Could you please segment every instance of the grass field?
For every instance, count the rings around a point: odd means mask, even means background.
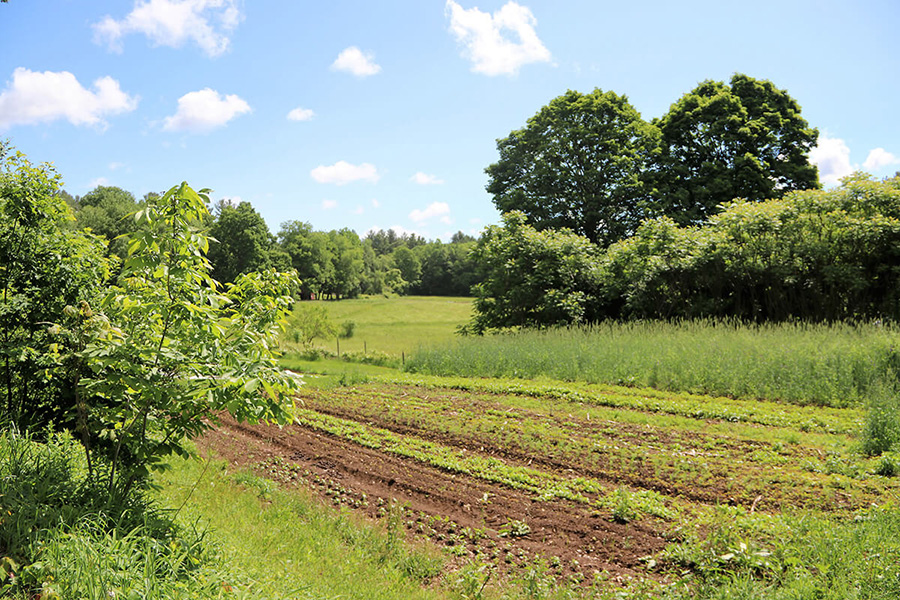
[[[456,328],[469,320],[472,308],[472,298],[428,297],[369,297],[337,301],[315,301],[316,305],[325,307],[330,318],[338,325],[350,320],[355,324],[354,337],[339,340],[341,353],[378,352],[398,356],[404,354],[408,356],[421,347],[444,343],[454,339]],[[333,352],[337,352],[337,341],[333,340],[316,340],[316,345]]]

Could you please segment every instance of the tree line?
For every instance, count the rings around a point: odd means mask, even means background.
[[[504,213],[501,225],[489,226],[472,253],[486,274],[475,288],[476,312],[466,331],[587,323],[608,319],[655,319],[725,317],[754,321],[900,318],[900,177],[879,181],[857,173],[835,190],[821,191],[816,168],[808,159],[818,133],[801,117],[799,103],[773,84],[736,73],[729,83],[705,81],[677,101],[663,117],[645,122],[624,96],[599,90],[586,94],[570,91],[545,105],[523,128],[498,141],[499,161],[486,168],[494,204]]]
[[[316,232],[308,222],[294,220],[283,223],[277,234],[273,235],[262,217],[249,202],[232,203],[220,201],[211,206],[202,226],[211,239],[208,255],[212,268],[211,277],[223,283],[232,282],[242,274],[273,268],[279,271],[296,270],[300,281],[299,298],[342,299],[367,294],[405,294],[459,296],[470,295],[472,286],[479,280],[477,265],[469,256],[476,239],[461,232],[454,234],[449,242],[429,241],[415,234],[376,230],[361,238],[349,228]],[[99,186],[83,196],[74,197],[64,192],[59,192],[73,210],[75,219],[71,227],[81,230],[88,229],[108,240],[108,255],[120,257],[127,255],[123,236],[134,225],[129,217],[160,195],[151,193],[138,201],[130,192],[111,186]]]

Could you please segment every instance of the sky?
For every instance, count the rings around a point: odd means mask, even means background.
[[[570,89],[586,93],[598,88],[625,94],[646,120],[662,116],[675,101],[706,79],[726,81],[736,72],[771,81],[799,102],[804,118],[821,133],[812,157],[826,186],[859,169],[882,178],[900,170],[900,35],[900,3],[896,0],[757,0],[749,3],[718,0],[500,0],[257,1],[223,0],[11,0],[0,5],[0,135],[34,162],[53,162],[69,194],[83,195],[98,185],[116,185],[140,197],[187,181],[194,189],[211,188],[213,200],[250,201],[275,234],[288,219],[309,222],[317,231],[349,227],[361,235],[378,228],[447,240],[456,230],[474,234],[500,219],[486,189],[485,167],[499,159],[495,141],[524,126],[543,105]]]

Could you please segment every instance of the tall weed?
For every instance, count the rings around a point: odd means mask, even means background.
[[[763,398],[794,403],[840,407],[863,404],[878,393],[879,386],[897,383],[900,363],[895,347],[900,346],[900,328],[894,325],[841,323],[826,325],[799,323],[747,325],[732,321],[701,320],[678,322],[608,322],[586,327],[514,332],[486,337],[467,337],[439,348],[420,349],[406,362],[407,371],[443,375],[537,378],[544,377],[564,380],[627,385],[744,398]]]

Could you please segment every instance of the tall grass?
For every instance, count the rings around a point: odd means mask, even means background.
[[[605,323],[588,327],[519,332],[486,337],[460,339],[441,347],[420,349],[406,362],[407,371],[443,375],[533,378],[547,377],[556,379],[641,386],[666,390],[749,398],[763,398],[793,403],[843,407],[868,402],[874,394],[895,388],[900,370],[900,327],[876,324],[792,324],[744,325],[732,322],[707,320],[674,323],[662,322]]]
[[[68,434],[49,434],[47,443],[39,443],[27,435],[6,431],[0,435],[0,597],[105,599],[112,598],[220,598],[223,594],[222,582],[228,575],[220,575],[217,559],[203,542],[203,536],[192,529],[177,527],[140,492],[134,492],[125,498],[109,498],[104,487],[87,478],[84,451]]]

